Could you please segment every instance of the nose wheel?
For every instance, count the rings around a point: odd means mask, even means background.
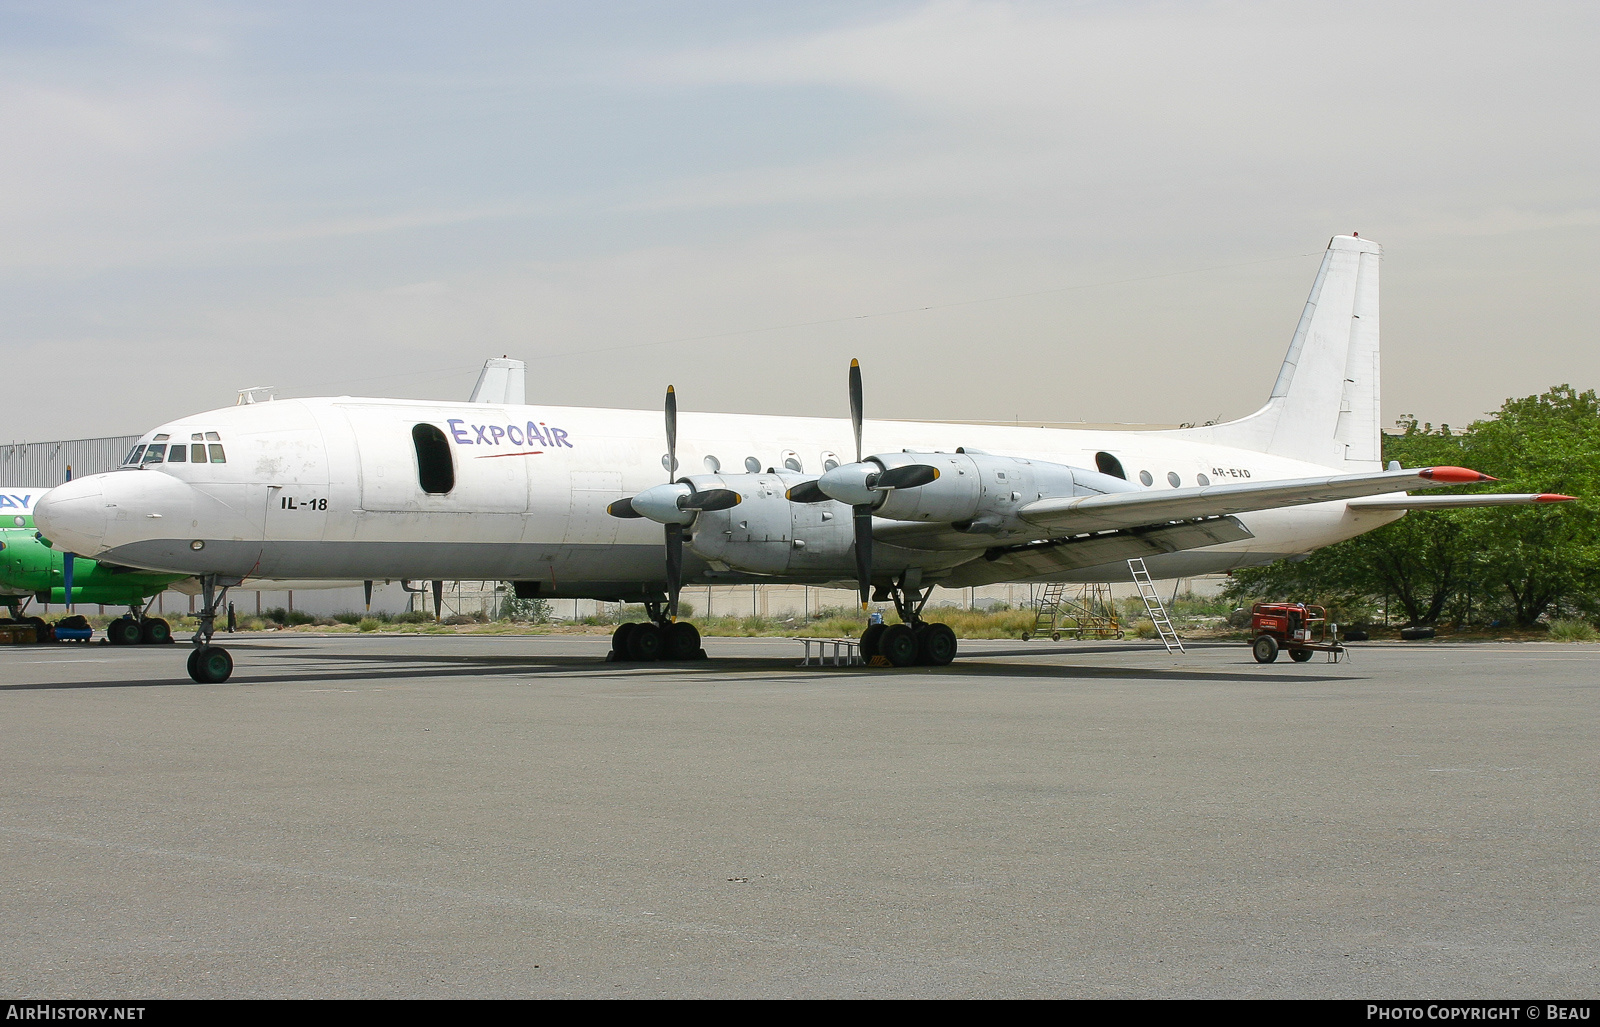
[[[216,611],[225,603],[228,590],[235,581],[225,584],[220,583],[217,575],[206,575],[201,578],[203,606],[199,616],[200,626],[193,639],[195,646],[188,659],[187,668],[190,676],[196,683],[215,684],[224,682],[231,676],[233,665],[231,654],[223,647],[210,644],[214,633]]]

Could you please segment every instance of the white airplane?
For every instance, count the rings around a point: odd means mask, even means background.
[[[695,627],[674,617],[682,584],[753,583],[855,584],[862,597],[892,598],[903,624],[868,628],[861,648],[897,664],[949,664],[958,646],[952,629],[920,617],[932,586],[964,587],[1009,581],[1126,579],[1128,558],[1143,557],[1155,577],[1192,576],[1271,562],[1358,535],[1416,508],[1555,501],[1554,495],[1409,496],[1408,489],[1494,480],[1464,468],[1384,469],[1380,457],[1378,280],[1380,247],[1341,235],[1331,241],[1269,401],[1255,413],[1233,422],[1177,430],[1134,432],[865,421],[859,367],[850,368],[851,420],[703,413],[677,418],[674,391],[667,391],[665,440],[657,412],[336,397],[278,401],[226,408],[170,421],[145,435],[123,469],[59,485],[37,504],[35,520],[55,546],[125,566],[197,575],[205,606],[188,669],[197,682],[226,680],[232,657],[210,642],[213,618],[228,588],[247,578],[511,579],[520,595],[644,602],[651,621],[617,629],[613,657],[685,659],[703,655]]]

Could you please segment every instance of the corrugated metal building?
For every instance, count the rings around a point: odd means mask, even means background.
[[[36,487],[51,487],[64,481],[68,465],[76,477],[114,470],[119,466],[141,436],[130,435],[103,438],[38,442],[15,442],[0,446],[0,484]]]

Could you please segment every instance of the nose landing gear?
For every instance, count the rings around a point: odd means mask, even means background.
[[[187,668],[192,679],[198,683],[222,683],[230,677],[233,667],[232,657],[225,648],[210,644],[214,633],[216,612],[225,602],[229,588],[238,583],[236,579],[223,584],[217,575],[206,575],[201,578],[203,606],[199,616],[200,626],[192,640],[195,646],[188,659]]]

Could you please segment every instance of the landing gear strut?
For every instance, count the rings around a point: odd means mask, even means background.
[[[226,649],[210,644],[214,633],[216,612],[224,603],[231,584],[219,584],[218,575],[206,575],[201,578],[203,605],[199,618],[199,628],[192,640],[195,646],[188,659],[188,671],[192,679],[199,683],[220,683],[227,680],[233,670],[233,660]]]
[[[650,621],[624,623],[614,631],[612,649],[607,660],[619,662],[683,661],[707,658],[698,631],[691,622],[671,620],[664,612],[662,602],[650,601],[644,604]]]
[[[876,624],[868,627],[861,636],[860,649],[863,660],[870,663],[874,657],[881,656],[897,667],[917,665],[942,666],[950,664],[956,656],[958,643],[955,633],[948,625],[923,621],[921,613],[931,595],[932,586],[920,586],[920,575],[904,575],[885,590],[881,588],[874,599],[891,598],[902,623],[891,625]]]

